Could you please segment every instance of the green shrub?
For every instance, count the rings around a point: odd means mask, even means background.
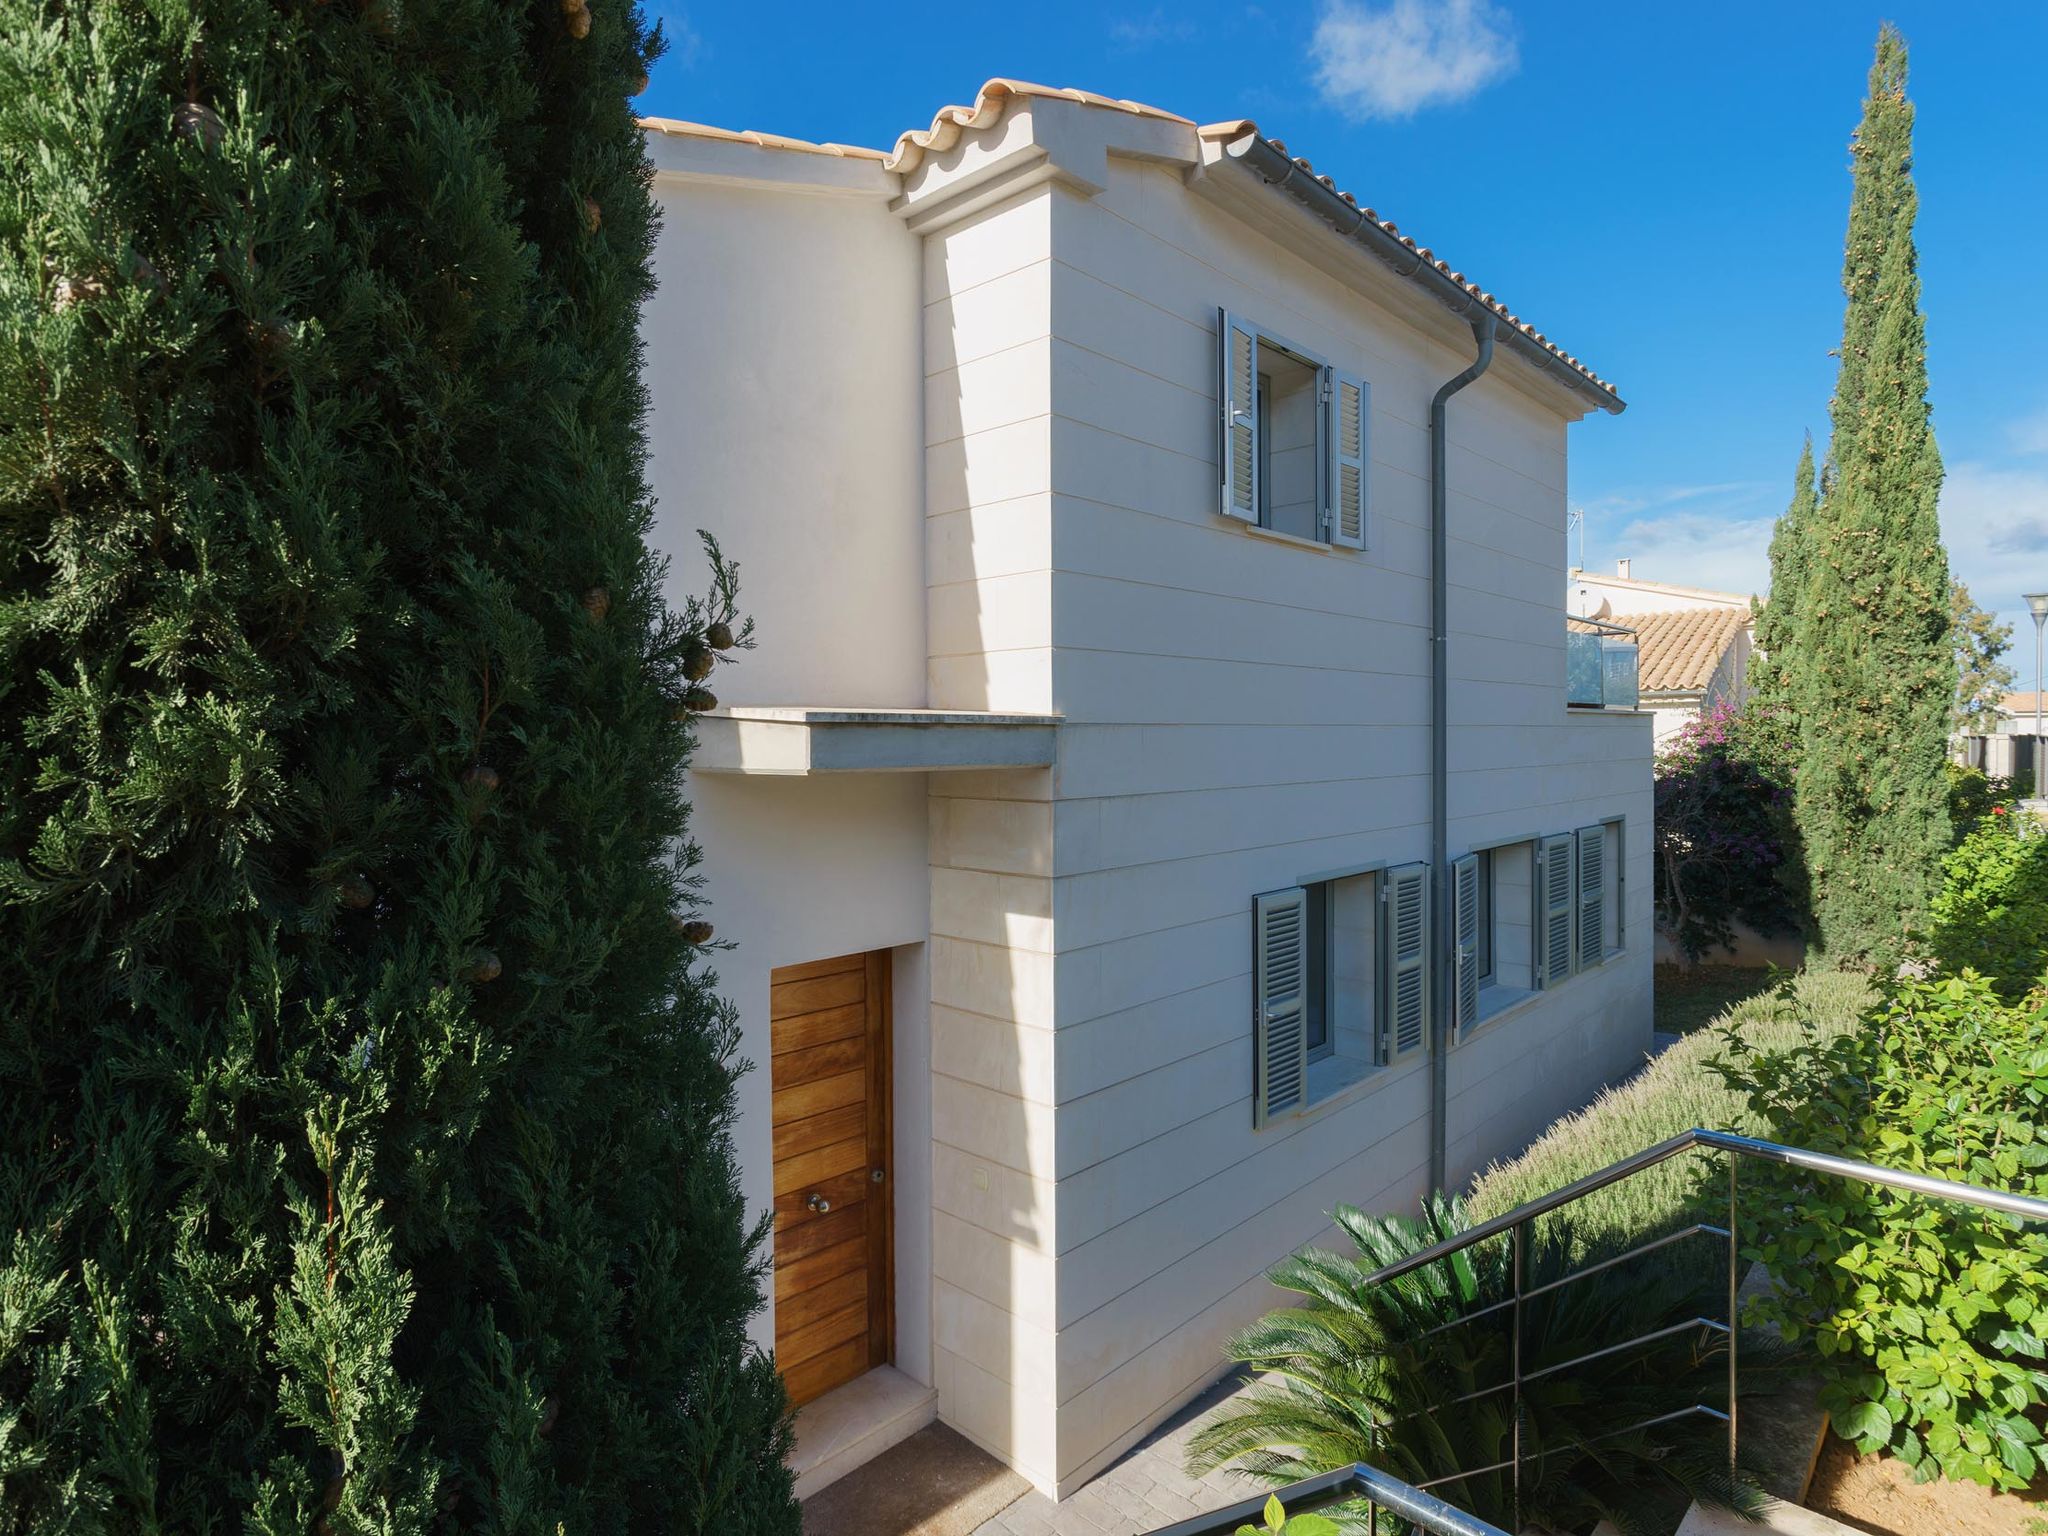
[[[2009,808],[2017,797],[2015,782],[2009,778],[1993,778],[1980,769],[1951,761],[1947,765],[1950,819],[1958,842],[1975,830],[1998,808]]]
[[[1836,1430],[1866,1452],[1888,1449],[1922,1472],[2018,1489],[2048,1466],[2041,1421],[2047,1405],[2048,1230],[2018,1228],[2010,1218],[1789,1168],[1747,1167],[1740,1227],[1744,1252],[1768,1266],[1779,1290],[1753,1304],[1745,1322],[1775,1322],[1794,1343],[1811,1342],[1829,1368],[1823,1399]],[[1859,1031],[1761,1050],[1732,1027],[1724,1074],[1777,1141],[1891,1167],[2048,1196],[2048,994],[2017,1005],[2002,1002],[1988,980],[1968,973],[1943,980],[1902,979]]]
[[[1731,1484],[1720,1426],[1696,1415],[1646,1427],[1642,1422],[1726,1401],[1726,1343],[1710,1329],[1685,1326],[1709,1311],[1713,1289],[1654,1259],[1629,1261],[1524,1302],[1521,1351],[1524,1369],[1520,1511],[1508,1462],[1514,1453],[1512,1312],[1496,1306],[1513,1295],[1511,1246],[1496,1238],[1379,1285],[1366,1283],[1374,1272],[1471,1225],[1460,1202],[1437,1200],[1417,1219],[1369,1216],[1344,1206],[1335,1213],[1357,1256],[1309,1249],[1277,1265],[1269,1277],[1299,1303],[1270,1313],[1230,1341],[1232,1358],[1269,1374],[1204,1424],[1189,1446],[1190,1466],[1201,1471],[1232,1463],[1254,1478],[1277,1486],[1363,1460],[1417,1486],[1470,1471],[1433,1489],[1438,1495],[1506,1529],[1583,1530],[1604,1517],[1625,1533],[1669,1531],[1693,1500],[1754,1510],[1761,1496],[1747,1475]],[[1556,1225],[1527,1246],[1524,1277],[1534,1288],[1578,1266],[1575,1234]],[[1745,1345],[1745,1391],[1767,1380],[1772,1362]],[[1610,1346],[1669,1328],[1670,1336],[1588,1360]],[[1362,1511],[1347,1506],[1331,1512],[1351,1526]]]
[[[1992,979],[2003,998],[2014,1001],[2040,980],[2048,963],[2048,829],[2035,817],[1996,806],[1943,863],[1943,883],[1932,904],[1932,947],[1942,969],[1952,975],[1971,968]]]
[[[715,638],[743,639],[723,565],[708,605],[687,596],[656,550],[641,316],[658,222],[647,145],[629,101],[661,35],[630,0],[107,3],[0,0],[0,1536],[615,1536],[705,1532],[797,1536],[786,1388],[748,1329],[761,1307],[770,1232],[733,1145],[738,1016],[715,992],[684,786]],[[694,494],[663,503],[662,543],[706,504]],[[679,335],[663,354],[689,368],[699,348]]]
[[[1263,1526],[1243,1524],[1236,1529],[1235,1536],[1336,1536],[1337,1524],[1325,1517],[1311,1513],[1288,1516],[1277,1496],[1268,1496],[1263,1512]]]
[[[1729,1060],[1730,1041],[1722,1031],[1709,1030],[1681,1038],[1627,1083],[1607,1090],[1585,1109],[1558,1121],[1520,1156],[1487,1168],[1474,1183],[1469,1202],[1475,1220],[1490,1218],[1695,1126],[1757,1133],[1763,1122],[1715,1069]],[[1697,1158],[1671,1160],[1580,1200],[1572,1209],[1572,1224],[1582,1246],[1623,1245],[1667,1232],[1711,1214],[1712,1201],[1700,1193]],[[1873,997],[1867,982],[1854,973],[1814,971],[1788,977],[1776,991],[1740,1002],[1723,1017],[1742,1023],[1747,1049],[1783,1049],[1814,1036],[1827,1037],[1854,1026]]]

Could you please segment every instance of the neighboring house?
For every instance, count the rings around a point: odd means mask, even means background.
[[[2035,747],[2037,696],[2033,691],[2008,692],[1998,705],[1995,731],[1986,735],[1958,735],[1953,744],[1957,760],[1980,769],[1993,778],[2031,778]]]
[[[760,646],[710,681],[725,703],[700,723],[689,797],[745,1059],[734,1133],[749,1204],[776,1212],[775,1271],[758,1325],[800,1404],[798,1463],[807,1492],[936,1415],[1058,1496],[1076,1489],[1222,1370],[1222,1340],[1275,1300],[1262,1272],[1297,1246],[1331,1239],[1334,1205],[1410,1210],[1435,1175],[1453,1187],[1638,1062],[1650,1040],[1651,724],[1643,713],[1567,710],[1563,689],[1566,426],[1621,403],[1607,384],[1243,121],[1210,125],[1089,94],[995,81],[886,153],[649,121],[661,229],[644,329],[657,542],[676,556],[679,593],[703,579],[692,530],[709,528],[737,561]],[[1447,403],[1446,474],[1432,471],[1431,400],[1497,329],[1488,369]],[[1432,645],[1432,484],[1446,491],[1445,643]]]
[[[1753,645],[1751,599],[1738,594],[1633,579],[1626,558],[1612,577],[1574,568],[1568,575],[1574,614],[1634,633],[1638,654],[1640,707],[1653,712],[1655,737],[1660,747],[1707,709],[1723,703],[1739,708],[1748,700],[1747,668]]]

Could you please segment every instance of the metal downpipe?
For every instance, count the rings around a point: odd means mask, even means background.
[[[1495,351],[1496,317],[1482,309],[1469,319],[1478,351],[1473,363],[1441,386],[1432,398],[1430,414],[1431,458],[1430,505],[1432,548],[1431,573],[1431,822],[1432,962],[1430,1064],[1430,1188],[1441,1191],[1447,1178],[1447,1062],[1454,980],[1453,952],[1455,940],[1448,848],[1448,626],[1447,409],[1449,400],[1489,370]]]

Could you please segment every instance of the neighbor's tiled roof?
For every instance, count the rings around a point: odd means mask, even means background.
[[[1752,617],[1745,607],[1703,607],[1615,616],[1606,622],[1634,631],[1638,649],[1639,686],[1644,693],[1693,692],[1705,689],[1725,653]]]
[[[2007,693],[2001,702],[2000,708],[2007,714],[2015,716],[2032,716],[2036,709],[2036,694],[2031,691],[2016,691]]]
[[[640,126],[655,132],[751,144],[763,148],[878,160],[888,170],[906,173],[915,169],[927,153],[944,153],[966,131],[995,124],[1011,98],[1059,99],[1148,118],[1193,126],[1193,120],[1155,107],[1071,87],[1056,88],[998,76],[985,82],[972,105],[942,107],[928,128],[903,132],[888,152],[834,143],[816,143],[761,131],[732,131],[675,119],[643,118]],[[1352,193],[1338,189],[1328,176],[1316,174],[1306,158],[1292,157],[1295,164],[1442,275],[1458,285],[1509,326],[1611,397],[1616,387],[1509,310],[1506,305],[1369,207],[1361,207]],[[1205,140],[1228,143],[1259,132],[1254,121],[1243,119],[1200,126],[1197,132]],[[1273,149],[1287,153],[1281,140],[1270,140]]]

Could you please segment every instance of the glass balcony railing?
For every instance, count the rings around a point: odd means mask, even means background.
[[[1567,705],[1580,708],[1635,709],[1639,703],[1638,652],[1634,631],[1600,620],[1569,618],[1566,640]]]

